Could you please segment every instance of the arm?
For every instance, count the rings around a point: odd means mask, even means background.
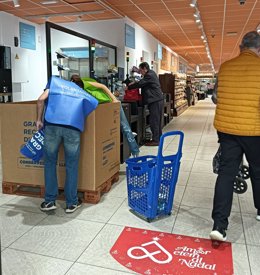
[[[218,83],[218,79],[217,79],[215,84],[214,87],[213,91],[212,96],[211,98],[214,104],[217,104],[217,93]]]
[[[129,90],[138,88],[142,88],[150,84],[152,80],[152,78],[149,74],[145,74],[145,76],[138,82],[132,83],[134,84],[130,83],[128,86],[128,88]]]
[[[101,88],[104,92],[106,94],[111,98],[112,102],[118,102],[118,100],[110,90],[104,85],[100,83],[96,82],[88,82],[93,86],[94,86],[98,88]]]
[[[39,129],[43,128],[43,114],[44,106],[44,102],[48,97],[49,93],[49,89],[46,89],[41,95],[38,99],[37,102],[37,120],[36,122],[37,130],[41,130]]]

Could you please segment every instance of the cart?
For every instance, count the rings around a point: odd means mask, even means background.
[[[157,156],[148,155],[135,158],[131,158],[126,161],[127,167],[126,166],[128,197],[128,205],[135,214],[143,216],[149,223],[158,216],[167,215],[171,215],[171,213],[176,185],[178,178],[180,162],[182,155],[182,149],[184,134],[180,131],[173,131],[165,133],[161,136]],[[179,136],[179,142],[176,154],[164,156],[162,155],[164,139],[170,136]]]
[[[244,162],[242,158],[242,161],[239,167],[239,171],[236,177],[235,178],[233,186],[233,191],[238,194],[242,194],[246,192],[248,187],[246,180],[250,178],[249,169],[250,168],[246,165],[244,165]],[[220,165],[221,147],[219,146],[218,150],[213,159],[212,165],[213,167],[213,172],[216,174],[218,174],[219,167]]]
[[[238,194],[242,194],[246,192],[248,187],[246,180],[250,178],[249,172],[249,168],[248,166],[243,164],[243,160],[240,166],[238,174],[235,179],[233,187],[233,191]]]

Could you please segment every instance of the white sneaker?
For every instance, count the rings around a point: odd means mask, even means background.
[[[133,136],[136,137],[137,135],[137,133],[136,132],[132,132]]]
[[[210,238],[213,240],[220,241],[226,241],[227,237],[226,238],[226,233],[224,229],[219,227],[214,227],[210,234]]]
[[[260,221],[260,210],[258,210],[257,213],[256,220]]]
[[[77,204],[69,206],[69,208],[67,205],[65,212],[69,214],[69,213],[73,213],[74,212],[80,207],[81,207],[82,203],[81,199],[78,199],[78,200]]]

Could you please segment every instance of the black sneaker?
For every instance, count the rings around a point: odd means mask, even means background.
[[[44,212],[53,210],[57,209],[55,202],[45,202],[44,200],[40,206],[40,210],[44,211],[46,211]]]
[[[226,238],[226,233],[224,228],[218,226],[214,226],[213,229],[210,234],[210,238],[213,240],[220,241],[226,241],[227,237]]]
[[[67,206],[65,212],[68,213],[73,213],[75,211],[81,206],[82,202],[79,198],[77,204],[69,206]]]

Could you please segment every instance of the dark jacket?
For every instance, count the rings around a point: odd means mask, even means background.
[[[159,81],[159,80],[156,74],[153,70],[149,70],[139,82],[133,84],[128,86],[128,90],[139,88],[141,88],[143,101],[144,104],[151,104],[151,103],[163,100],[163,96]]]
[[[187,98],[190,99],[190,98],[192,94],[192,92],[191,87],[187,86],[185,89],[185,93]]]

